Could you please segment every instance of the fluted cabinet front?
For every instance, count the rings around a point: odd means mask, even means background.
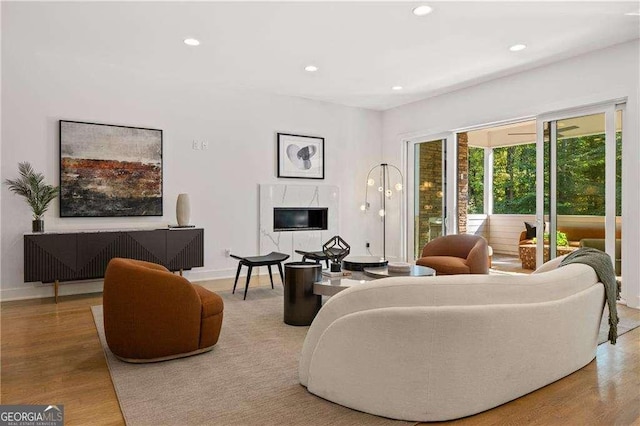
[[[116,231],[26,234],[24,238],[24,282],[40,281],[45,282],[91,279],[103,277],[108,263],[113,257],[121,257],[147,261],[160,264],[173,271],[186,270],[204,265],[204,230],[199,228],[169,230],[168,229],[125,231]]]

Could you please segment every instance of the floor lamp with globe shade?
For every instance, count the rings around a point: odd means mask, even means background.
[[[381,163],[372,167],[367,174],[364,205],[363,203],[360,208],[365,213],[371,209],[368,192],[377,185],[377,191],[380,195],[380,208],[377,213],[381,218],[382,223],[383,259],[386,260],[386,228],[387,204],[395,195],[403,191],[403,177],[402,173],[396,166],[385,163]],[[397,180],[392,180],[392,174],[397,174]],[[378,181],[373,177],[377,174],[374,172],[378,172]],[[394,182],[393,187],[391,182]]]

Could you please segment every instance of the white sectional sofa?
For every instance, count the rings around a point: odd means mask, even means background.
[[[588,364],[595,356],[599,326],[605,301],[604,288],[591,267],[576,263],[556,269],[559,258],[544,265],[531,276],[506,276],[464,275],[416,278],[408,277],[383,279],[350,288],[334,296],[324,305],[312,324],[305,339],[299,366],[299,381],[313,394],[350,408],[390,418],[414,421],[440,421],[468,416],[497,406],[531,392],[566,376]]]

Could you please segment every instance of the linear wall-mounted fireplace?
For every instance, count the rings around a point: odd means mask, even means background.
[[[274,219],[273,228],[274,232],[290,231],[328,230],[328,208],[302,207],[282,207],[284,208],[274,207]]]
[[[336,185],[260,184],[260,200],[259,204],[260,214],[259,228],[260,254],[265,255],[273,251],[290,255],[292,260],[301,259],[294,251],[300,249],[312,251],[319,250],[326,241],[333,236],[340,234],[338,219],[340,191]],[[321,207],[326,210],[326,222],[317,227],[309,229],[304,232],[299,228],[282,231],[275,230],[280,227],[274,219],[277,209],[291,210],[305,205],[305,210]]]

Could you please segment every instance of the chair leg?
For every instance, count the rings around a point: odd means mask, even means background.
[[[272,276],[272,272],[271,265],[267,265],[268,267],[268,268],[270,279],[272,289],[274,289],[273,279]]]
[[[239,262],[236,275],[235,278],[232,294],[235,294],[235,291],[239,276],[241,270],[242,264],[243,263]]]
[[[246,297],[248,289],[251,276],[252,270],[253,267],[250,265],[247,267],[249,268],[245,287],[244,296],[243,300],[246,300]]]
[[[277,264],[279,272],[281,279],[282,284],[284,287],[284,280],[282,268],[281,262]]]
[[[329,267],[329,261],[330,260],[326,259],[326,265],[328,269]]]

